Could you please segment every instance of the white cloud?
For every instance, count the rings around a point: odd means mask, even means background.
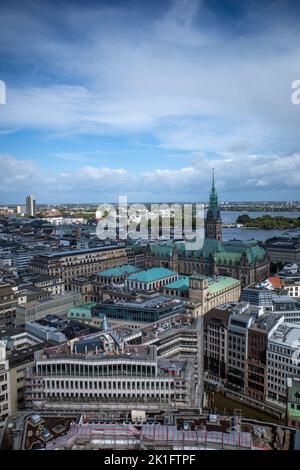
[[[147,18],[123,8],[88,7],[83,10],[75,6],[61,7],[61,15],[58,19],[65,27],[65,34],[59,33],[49,20],[58,13],[50,4],[39,10],[45,16],[40,16],[32,9],[13,14],[8,7],[3,9],[4,28],[0,30],[0,50],[16,58],[22,50],[21,61],[35,64],[36,70],[32,78],[48,73],[60,84],[31,84],[30,88],[19,83],[17,87],[9,84],[7,104],[0,117],[3,126],[46,130],[51,132],[105,134],[125,133],[135,135],[147,131],[160,141],[161,147],[197,151],[230,151],[235,147],[246,146],[250,152],[265,150],[269,153],[280,146],[284,149],[298,148],[299,109],[291,104],[291,81],[297,78],[300,49],[297,30],[292,22],[289,28],[287,18],[269,20],[268,13],[274,15],[275,7],[257,13],[245,20],[257,25],[257,31],[239,36],[225,34],[221,29],[206,28],[206,11],[201,1],[176,1],[168,12]],[[13,19],[15,35],[8,33]]]
[[[124,7],[80,6],[70,3],[59,8],[47,2],[37,8],[29,1],[28,8],[16,10],[7,3],[1,9],[0,54],[17,69],[15,82],[7,81],[7,104],[0,109],[0,136],[16,130],[36,130],[55,137],[85,134],[105,136],[124,135],[133,142],[146,135],[159,146],[159,156],[165,150],[177,150],[192,157],[192,163],[183,168],[169,169],[157,164],[156,149],[153,143],[153,170],[137,172],[130,171],[126,160],[120,169],[111,168],[104,161],[101,167],[89,164],[98,153],[78,151],[57,151],[51,155],[59,159],[82,163],[82,168],[62,172],[46,171],[43,166],[26,160],[21,161],[7,155],[1,157],[1,192],[12,199],[32,189],[43,199],[61,199],[65,193],[74,199],[96,200],[125,192],[135,199],[162,197],[175,199],[183,197],[206,199],[212,165],[216,168],[219,192],[222,197],[283,198],[296,192],[300,182],[300,152],[299,143],[300,107],[291,104],[291,82],[299,77],[300,42],[297,22],[287,15],[282,15],[276,2],[257,11],[252,11],[243,20],[249,28],[226,31],[226,27],[207,27],[207,10],[204,2],[184,0],[172,2],[170,10],[143,16],[138,8],[131,12]]]
[[[204,157],[195,160],[193,165],[175,170],[169,169],[157,169],[146,172],[133,173],[123,168],[114,169],[107,167],[84,166],[78,169],[61,172],[52,172],[46,171],[31,161],[20,161],[9,155],[0,156],[1,173],[0,180],[0,200],[17,202],[20,196],[33,191],[40,201],[57,202],[65,201],[100,202],[118,200],[118,195],[127,195],[129,200],[150,201],[164,200],[169,201],[187,200],[194,201],[206,201],[211,181],[211,170],[212,164],[215,169],[218,192],[221,200],[243,200],[248,193],[253,200],[270,199],[285,199],[285,195],[289,193],[294,195],[294,199],[298,199],[298,191],[300,180],[300,154],[285,156],[285,163],[280,155],[270,155],[263,158],[259,155],[248,155],[241,159],[233,154],[231,158],[220,156],[213,161]]]

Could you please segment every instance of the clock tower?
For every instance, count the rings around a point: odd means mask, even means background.
[[[221,242],[222,240],[222,224],[220,212],[218,205],[218,198],[217,193],[215,187],[214,174],[214,170],[213,168],[212,181],[212,185],[209,200],[209,207],[207,213],[205,225],[205,237],[215,239]]]

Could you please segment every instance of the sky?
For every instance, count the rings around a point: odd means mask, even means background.
[[[207,200],[213,166],[220,201],[300,200],[300,106],[292,103],[292,82],[300,78],[299,2],[286,0],[245,1],[235,0],[138,0],[114,1],[0,0],[0,79],[6,83],[6,105],[0,104],[0,204],[24,203],[27,193],[35,194],[38,203],[116,202],[119,195],[127,195],[129,202],[174,201],[198,202]]]

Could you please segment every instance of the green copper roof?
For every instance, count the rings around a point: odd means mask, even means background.
[[[216,294],[224,289],[227,289],[236,285],[236,286],[240,284],[240,281],[236,279],[231,277],[217,276],[216,279],[210,278],[209,277],[209,281],[208,292],[211,294]]]
[[[88,302],[78,306],[76,306],[69,308],[67,317],[70,318],[89,320],[92,318],[92,308],[96,306],[98,304],[95,302]]]
[[[230,263],[228,262],[235,263],[240,262],[242,255],[242,253],[226,252],[222,252],[220,253],[216,253],[215,258],[215,262],[218,263]]]
[[[150,250],[153,255],[160,257],[171,257],[173,252],[173,247],[171,243],[156,243],[150,245]]]
[[[180,276],[178,280],[170,283],[165,286],[165,288],[175,289],[184,290],[188,290],[189,288],[189,277],[187,276]]]
[[[120,266],[111,268],[101,271],[97,273],[98,276],[109,277],[116,277],[135,273],[141,270],[141,269],[133,265],[125,265],[127,264]]]
[[[209,209],[215,218],[217,216],[218,212],[218,198],[215,186],[214,174],[214,170],[213,168],[212,181],[212,185],[209,200]]]
[[[217,278],[208,277],[208,292],[211,294],[216,294],[221,291],[240,284],[240,281],[234,278],[230,277],[220,276],[215,277]],[[178,280],[174,282],[168,284],[164,287],[166,288],[184,290],[189,290],[189,282],[190,278],[198,276],[180,276]],[[200,276],[202,280],[206,276],[201,276]]]
[[[139,282],[146,282],[146,283],[155,281],[168,276],[177,275],[177,272],[164,268],[156,267],[158,268],[153,268],[133,274],[128,277],[128,280],[131,280]]]
[[[226,251],[232,253],[245,253],[246,256],[249,263],[252,264],[264,258],[266,253],[264,248],[259,245],[255,240],[244,241],[236,240],[231,241],[225,242],[224,241],[223,246]]]
[[[150,246],[150,250],[153,255],[161,257],[168,257],[168,258],[172,257],[173,253],[174,253],[175,247],[179,255],[184,255],[186,250],[185,246],[185,242],[181,241],[177,241],[175,242],[171,240],[172,241],[163,242],[152,244]]]
[[[222,252],[225,250],[224,249],[221,242],[216,239],[212,238],[205,238],[203,246],[196,254],[197,259],[198,258],[202,256],[206,259],[211,255],[213,255],[218,252]]]

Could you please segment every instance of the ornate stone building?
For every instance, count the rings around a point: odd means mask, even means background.
[[[213,179],[209,202],[209,206],[205,223],[205,237],[202,249],[194,251],[186,249],[186,245],[184,241],[173,241],[161,242],[154,244],[149,244],[145,253],[145,261],[146,267],[158,266],[165,267],[186,275],[201,274],[206,276],[219,275],[232,277],[240,280],[242,287],[265,279],[269,274],[269,260],[265,249],[256,240],[242,241],[240,240],[222,241],[222,224],[213,174]]]

